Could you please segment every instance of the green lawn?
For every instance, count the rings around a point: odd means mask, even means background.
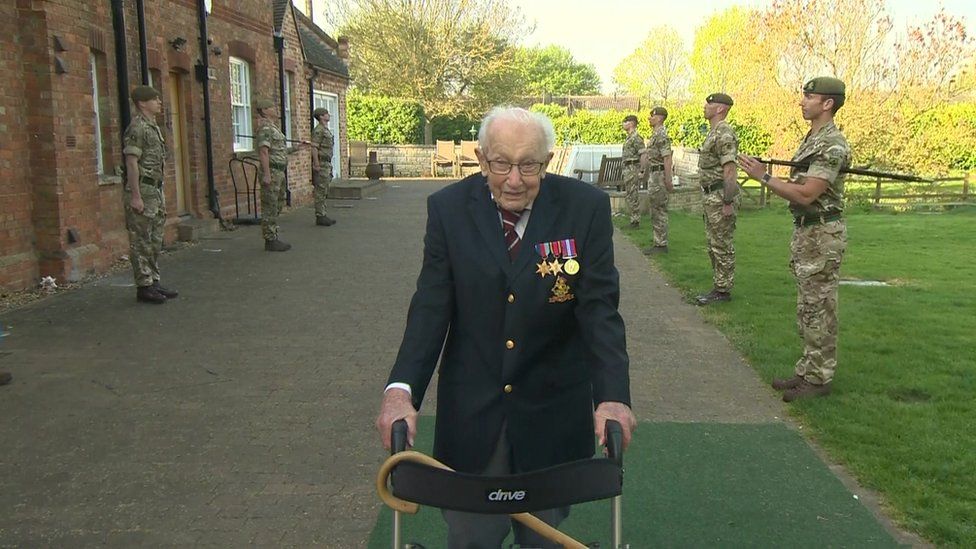
[[[940,545],[976,547],[976,268],[975,215],[972,210],[935,214],[852,213],[848,219],[848,251],[841,271],[844,279],[882,280],[892,285],[887,287],[840,287],[840,340],[838,368],[831,397],[791,404],[795,416],[809,428],[812,436],[865,485],[880,492],[889,511],[903,526]],[[725,333],[765,380],[790,375],[800,349],[795,322],[795,287],[788,265],[791,218],[783,208],[740,212],[736,236],[737,264],[734,301],[702,309],[701,314]],[[700,215],[671,212],[670,253],[653,259],[686,297],[711,289],[711,276]],[[639,231],[630,230],[623,217],[617,219],[618,227],[642,248],[649,245],[650,220],[645,218]]]

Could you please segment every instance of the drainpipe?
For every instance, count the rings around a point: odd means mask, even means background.
[[[148,51],[144,0],[137,0],[136,3],[138,26],[140,50],[141,83],[144,85],[149,85]]]
[[[197,66],[197,77],[201,82],[203,90],[203,98],[205,133],[206,170],[209,208],[217,220],[221,218],[214,176],[212,124],[211,113],[211,102],[209,84],[209,40],[207,22],[206,0],[197,0],[198,12],[198,22],[200,33],[200,62]]]
[[[315,91],[314,83],[319,74],[317,69],[314,66],[312,69],[312,75],[309,80],[308,91],[308,105],[310,106],[310,110],[314,110],[314,89]],[[310,117],[310,130],[314,130],[315,124],[316,123],[314,118]]]
[[[284,37],[281,30],[274,31],[274,47],[277,53],[278,69],[278,81],[280,104],[279,114],[280,116],[280,127],[283,134],[286,130],[285,101],[285,92],[284,49]],[[286,163],[285,176],[286,204],[292,206],[291,193],[289,182],[287,165]]]
[[[131,122],[131,115],[129,103],[129,86],[127,62],[127,51],[123,0],[112,0],[111,4],[115,51],[120,123],[120,135],[124,136],[125,130]]]

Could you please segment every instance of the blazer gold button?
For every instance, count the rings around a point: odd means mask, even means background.
[[[505,344],[506,348],[510,350],[514,348],[516,346],[515,345],[514,341],[510,340],[507,340]]]
[[[509,384],[506,384],[503,389],[505,393],[511,393],[513,390],[513,386]]]
[[[507,299],[508,303],[513,303],[515,302],[515,298],[514,294],[509,294]]]

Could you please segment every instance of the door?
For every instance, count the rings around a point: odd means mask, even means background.
[[[169,76],[169,103],[168,108],[170,117],[169,122],[172,134],[172,143],[170,143],[175,176],[176,208],[176,215],[189,215],[189,202],[188,198],[191,194],[189,183],[189,165],[186,128],[182,88],[182,75],[177,72],[171,72]]]
[[[336,177],[342,173],[340,166],[340,153],[338,123],[339,119],[338,112],[338,99],[337,95],[316,91],[312,93],[314,102],[313,109],[323,107],[329,111],[330,117],[329,128],[333,135],[335,141],[333,149],[332,168],[333,166],[333,177]]]

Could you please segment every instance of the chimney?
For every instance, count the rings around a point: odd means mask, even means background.
[[[349,42],[347,37],[342,36],[337,39],[338,47],[337,52],[340,59],[347,61],[349,60]]]

